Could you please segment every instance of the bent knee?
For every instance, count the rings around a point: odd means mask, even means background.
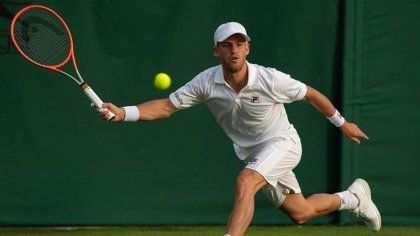
[[[315,215],[313,210],[309,208],[310,209],[306,209],[306,210],[299,213],[296,213],[292,215],[289,215],[289,216],[293,222],[295,222],[297,224],[303,224],[314,217],[314,215]]]
[[[308,214],[299,214],[301,215],[290,216],[291,219],[294,223],[299,224],[303,224],[311,218]]]

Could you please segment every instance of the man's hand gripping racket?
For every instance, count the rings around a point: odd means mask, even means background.
[[[97,106],[93,103],[91,103],[91,107],[93,107],[98,114],[102,117],[102,119],[111,121],[114,122],[123,121],[125,116],[125,112],[123,108],[118,107],[111,103],[103,103],[102,107],[99,107]],[[110,113],[115,115],[114,116],[111,120],[108,119]]]
[[[73,40],[69,29],[63,19],[54,11],[46,7],[38,5],[32,5],[22,9],[17,13],[12,21],[11,28],[11,37],[13,43],[22,56],[35,65],[61,73],[67,76],[77,83],[96,107],[102,108],[103,102],[86,82],[85,83],[78,70],[74,54]],[[61,67],[68,63],[71,57],[73,65],[77,78],[62,70]],[[116,115],[108,111],[106,119],[109,120],[113,119]]]

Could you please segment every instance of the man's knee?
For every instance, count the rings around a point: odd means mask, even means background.
[[[254,171],[249,170],[245,170],[237,177],[236,182],[236,193],[238,196],[242,196],[246,194],[248,194],[255,195],[255,194],[260,188],[266,184],[265,179],[258,173]]]
[[[292,221],[298,224],[302,224],[311,219],[315,216],[315,210],[305,199],[302,194],[298,193],[300,194],[292,194],[288,195],[280,208],[282,210],[287,214]]]
[[[298,213],[293,215],[289,215],[290,219],[297,224],[304,224],[304,223],[312,218],[313,214],[312,214],[309,212],[300,212],[302,213]]]
[[[252,190],[254,189],[254,184],[253,186],[252,180],[249,176],[245,176],[241,175],[237,177],[236,182],[236,195],[238,196],[242,196],[246,194],[251,194],[256,191]]]

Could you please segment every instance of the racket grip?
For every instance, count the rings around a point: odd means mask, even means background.
[[[86,95],[98,108],[102,108],[103,101],[99,98],[99,97],[87,83],[83,82],[80,86]],[[107,120],[109,121],[115,117],[115,114],[110,111],[109,111]]]

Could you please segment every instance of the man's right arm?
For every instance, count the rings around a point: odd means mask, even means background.
[[[138,110],[139,114],[139,120],[145,121],[149,121],[167,118],[171,116],[174,113],[179,110],[172,103],[168,97],[163,99],[159,99],[146,102],[135,106]],[[126,116],[126,109],[122,108],[123,107],[118,107],[111,103],[104,103],[102,108],[105,108],[105,111],[100,112],[103,119],[107,120],[106,118],[109,111],[113,112],[116,116],[110,121],[114,122],[123,121]]]

